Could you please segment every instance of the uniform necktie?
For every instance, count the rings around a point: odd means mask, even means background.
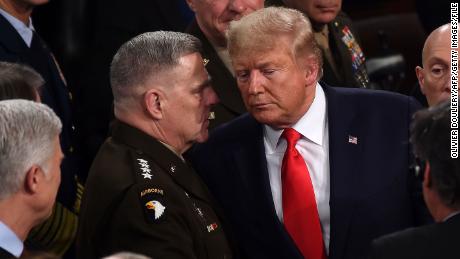
[[[295,147],[296,143],[300,138],[301,134],[291,128],[284,130],[282,136],[287,140],[287,148],[283,158],[281,171],[282,173],[282,195],[284,226],[305,258],[312,259],[323,259],[327,258],[322,236],[322,232],[314,192],[310,176],[306,165],[303,158]]]
[[[314,37],[317,43],[322,50],[323,52],[324,58],[327,60],[336,76],[338,77],[339,75],[338,68],[329,45],[329,30],[326,24],[321,31],[317,32],[314,33]]]

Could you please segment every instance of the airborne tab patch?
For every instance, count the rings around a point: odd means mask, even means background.
[[[167,207],[168,207],[167,203],[165,199],[165,192],[163,189],[156,187],[143,188],[139,193],[139,199],[141,208],[143,211],[146,222],[151,223],[157,223],[161,220],[165,218],[167,211]]]

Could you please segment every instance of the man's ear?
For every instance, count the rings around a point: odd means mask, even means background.
[[[39,184],[44,176],[44,174],[40,167],[36,165],[33,165],[26,173],[25,177],[24,186],[24,191],[29,194],[33,194],[38,192],[39,186]]]
[[[319,72],[321,68],[320,69],[319,63],[315,55],[310,55],[304,60],[300,62],[306,62],[302,65],[305,69],[305,73],[306,85],[311,85],[315,83],[317,81]]]
[[[415,70],[416,76],[418,80],[420,87],[421,91],[425,96],[424,81],[424,75],[423,71],[424,69],[422,67],[418,66],[416,66]]]
[[[163,92],[157,89],[150,89],[144,94],[143,105],[149,115],[150,116],[155,119],[161,119],[163,116],[164,100],[165,102],[164,94]]]

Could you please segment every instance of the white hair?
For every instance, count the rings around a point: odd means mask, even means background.
[[[0,101],[0,200],[16,192],[24,180],[26,172],[34,165],[40,166],[46,174],[48,172],[48,163],[54,152],[54,139],[60,134],[62,126],[61,122],[52,109],[43,104],[25,100],[16,99],[14,100],[6,100]]]

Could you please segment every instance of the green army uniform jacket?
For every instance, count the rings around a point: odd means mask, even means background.
[[[90,171],[82,201],[81,214],[77,244],[77,258],[97,258],[121,251],[128,251],[142,254],[155,258],[201,258],[224,259],[232,258],[232,250],[223,228],[222,222],[213,199],[197,174],[180,158],[164,145],[145,133],[117,120],[113,126],[112,135],[104,144],[97,155]]]

